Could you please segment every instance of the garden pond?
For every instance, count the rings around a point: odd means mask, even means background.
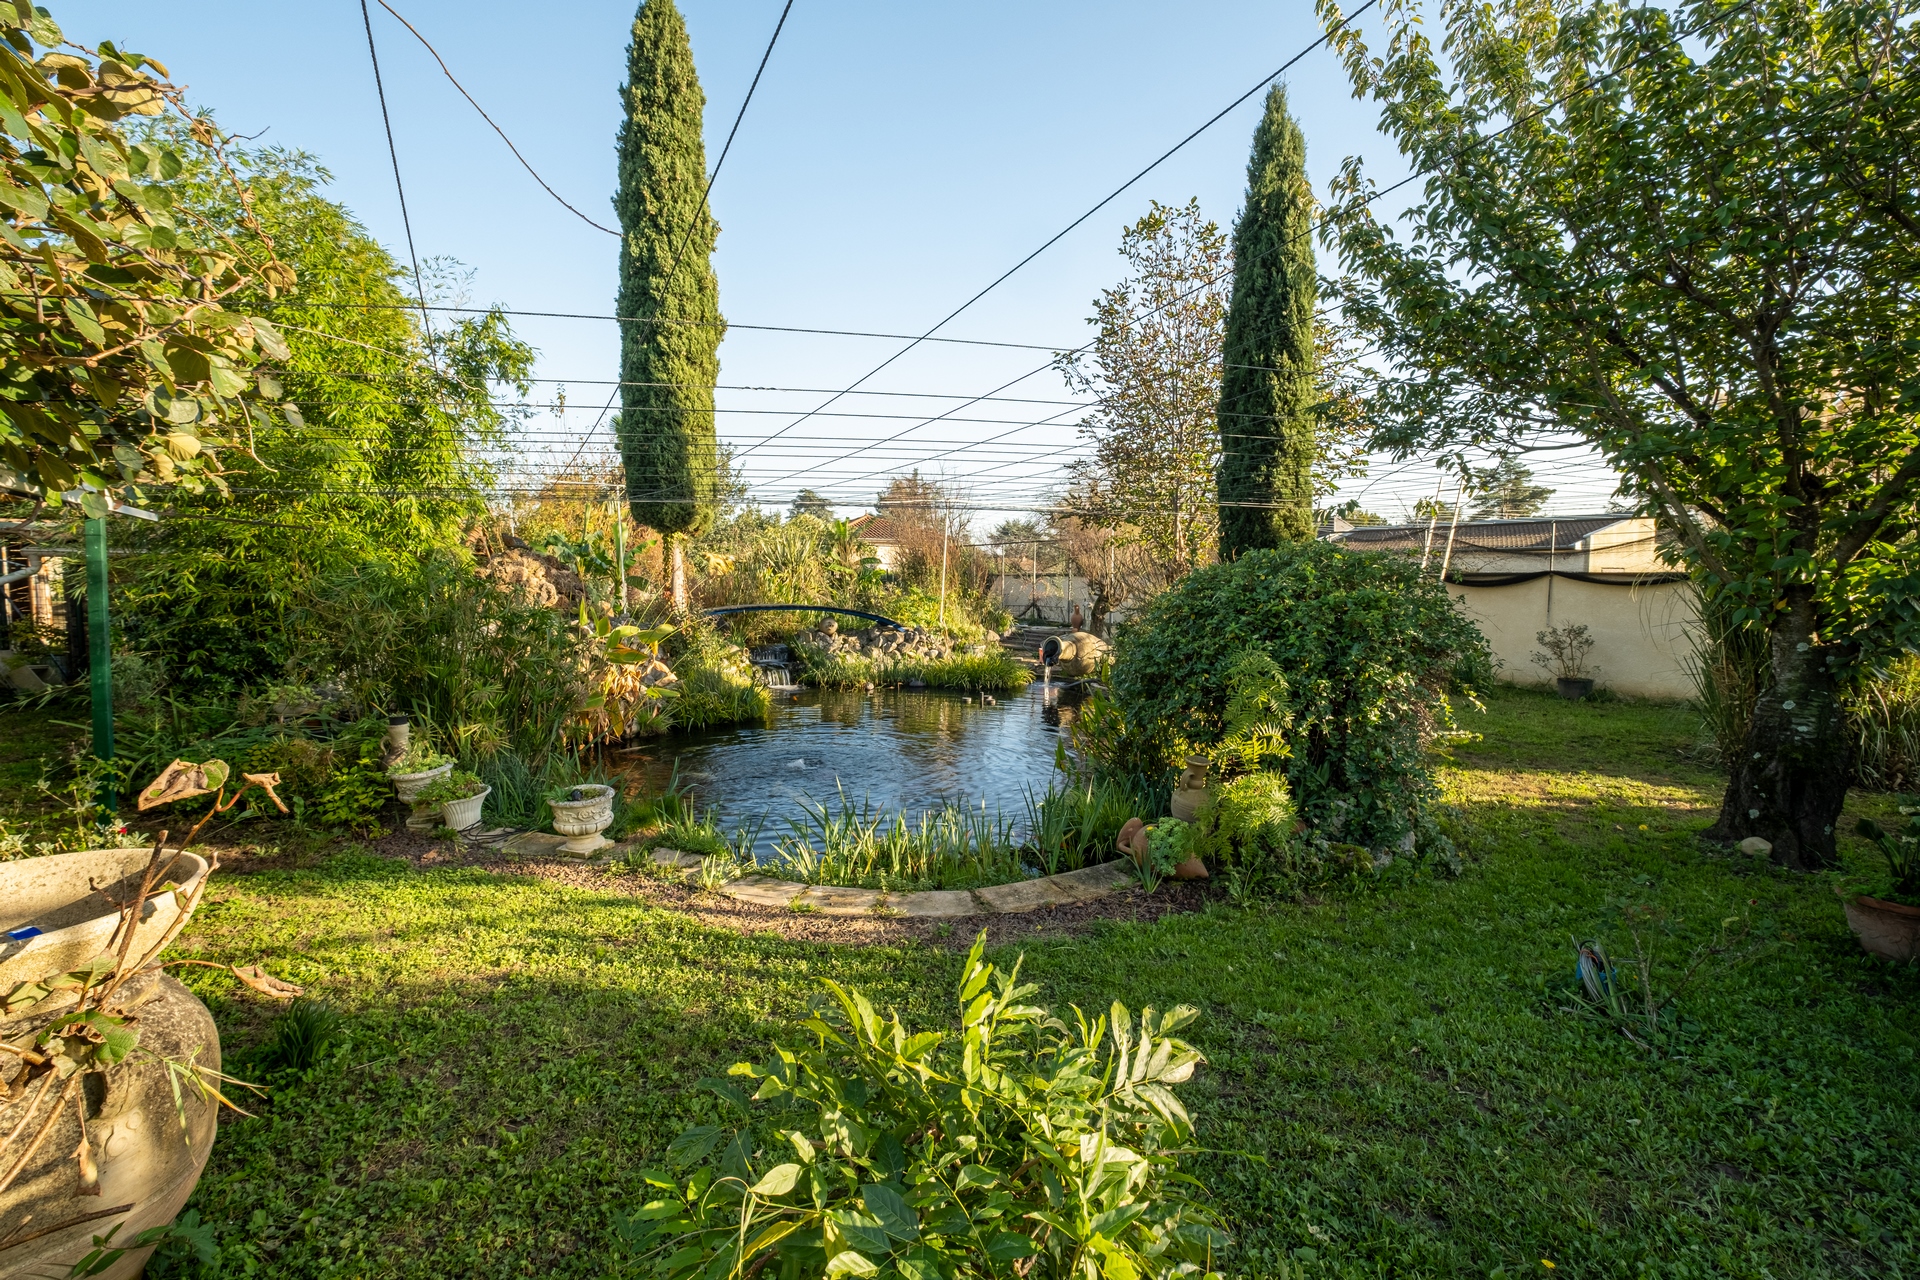
[[[665,737],[625,752],[625,770],[637,773],[650,791],[676,785],[702,808],[713,807],[721,826],[730,833],[761,823],[755,853],[764,860],[809,808],[841,809],[843,800],[878,814],[904,813],[910,819],[946,804],[993,813],[1024,827],[1029,793],[1037,800],[1059,776],[1054,761],[1078,691],[1038,682],[989,702],[948,691],[881,689],[866,692],[810,689],[778,694],[766,723]]]

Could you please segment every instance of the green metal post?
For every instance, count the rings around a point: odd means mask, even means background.
[[[613,506],[616,571],[616,597],[617,603],[616,614],[624,614],[627,608],[626,555],[626,545],[623,514],[617,501]]]
[[[108,592],[107,524],[105,516],[86,520],[85,551],[87,574],[87,624],[94,756],[108,762],[114,758],[114,744]],[[117,810],[117,797],[110,781],[103,790],[102,802],[109,813]]]

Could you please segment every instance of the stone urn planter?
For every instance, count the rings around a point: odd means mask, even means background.
[[[1178,779],[1171,795],[1170,816],[1191,823],[1208,797],[1208,772],[1211,764],[1204,755],[1192,755],[1187,758],[1186,767]]]
[[[1920,959],[1920,908],[1860,895],[1843,900],[1844,909],[1849,924],[1866,952],[1896,961],[1905,962]]]
[[[1595,683],[1591,677],[1556,677],[1556,687],[1560,697],[1567,700],[1576,701],[1584,699],[1592,693]]]
[[[483,803],[491,791],[491,787],[483,787],[480,791],[469,797],[443,802],[442,814],[444,825],[456,832],[464,831],[480,823]]]
[[[600,834],[612,823],[614,790],[611,786],[592,784],[574,788],[582,795],[580,800],[549,800],[555,832],[571,838],[559,846],[556,852],[571,856],[585,856],[613,843]]]
[[[62,1276],[91,1249],[92,1238],[114,1229],[116,1244],[175,1219],[201,1175],[216,1133],[218,1102],[184,1087],[177,1101],[163,1058],[219,1069],[220,1049],[216,1028],[205,1006],[172,976],[149,971],[129,978],[108,1006],[129,1018],[140,1037],[135,1055],[103,1071],[87,1071],[77,1104],[48,1110],[54,1121],[11,1184],[0,1190],[0,1276]],[[110,901],[136,898],[149,850],[92,850],[0,864],[0,995],[83,966],[104,952],[122,919]],[[183,923],[182,911],[208,873],[208,863],[195,854],[180,854],[164,876],[185,891],[151,896],[136,926],[130,954],[138,957],[158,947]],[[71,993],[57,991],[10,1016],[0,1012],[0,1039],[23,1049],[76,1002]],[[123,1280],[140,1275],[150,1250],[131,1251],[97,1276]],[[0,1112],[0,1136],[13,1129],[40,1087],[37,1080]],[[98,1174],[98,1194],[81,1194],[82,1109],[87,1149]],[[0,1157],[0,1178],[10,1171],[30,1145],[25,1133]],[[0,1089],[25,1067],[18,1055],[0,1055]]]
[[[401,773],[389,773],[389,778],[395,786],[397,798],[403,803],[411,805],[424,787],[433,782],[450,775],[455,766],[452,760],[444,764],[423,772]]]
[[[1041,647],[1040,655],[1043,666],[1068,677],[1083,678],[1096,674],[1102,657],[1110,650],[1107,642],[1086,632],[1075,630],[1064,634],[1049,637]]]

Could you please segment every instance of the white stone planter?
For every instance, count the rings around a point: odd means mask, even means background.
[[[433,769],[416,773],[399,774],[389,773],[389,778],[395,786],[397,798],[403,803],[412,804],[420,791],[431,782],[449,776],[455,765],[450,761]]]
[[[444,825],[457,832],[464,831],[478,824],[481,820],[482,806],[492,788],[483,786],[481,790],[472,796],[444,802],[442,808]]]
[[[96,1103],[90,1100],[85,1129],[99,1167],[99,1195],[79,1196],[74,1154],[80,1142],[80,1119],[73,1108],[63,1109],[46,1141],[12,1186],[0,1195],[0,1237],[28,1222],[56,1229],[0,1252],[0,1276],[63,1275],[90,1250],[92,1237],[114,1228],[119,1241],[174,1220],[199,1179],[215,1136],[217,1104],[185,1089],[177,1105],[163,1057],[218,1069],[221,1061],[217,1031],[205,1006],[171,976],[148,974],[128,981],[115,1003],[138,1018],[140,1053],[112,1070]],[[42,933],[19,941],[0,938],[0,991],[76,968],[103,952],[120,916],[107,899],[133,896],[149,859],[148,849],[92,850],[0,864],[0,923],[8,932],[38,927]],[[147,901],[130,953],[137,958],[154,948],[179,920],[181,898],[166,892]],[[73,1004],[70,997],[58,994],[0,1023],[0,1038],[21,1044]],[[191,893],[208,871],[199,855],[182,854],[165,876]],[[107,1280],[132,1280],[146,1264],[147,1249],[126,1256],[101,1274]],[[88,1221],[87,1215],[124,1205],[124,1211]]]
[[[550,801],[555,832],[572,838],[559,846],[557,852],[574,856],[584,856],[612,843],[599,834],[612,824],[613,787],[601,785],[587,785],[580,788],[584,798],[578,801],[558,800]]]

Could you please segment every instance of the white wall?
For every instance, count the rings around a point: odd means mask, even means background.
[[[1687,672],[1698,624],[1697,597],[1691,582],[1660,582],[1634,586],[1590,583],[1551,575],[1507,586],[1449,585],[1449,589],[1464,614],[1485,634],[1498,662],[1497,678],[1509,683],[1531,685],[1551,684],[1554,673],[1531,662],[1532,653],[1541,650],[1536,634],[1552,625],[1585,624],[1595,643],[1589,658],[1597,684],[1628,696],[1672,700],[1688,699],[1695,692]]]

